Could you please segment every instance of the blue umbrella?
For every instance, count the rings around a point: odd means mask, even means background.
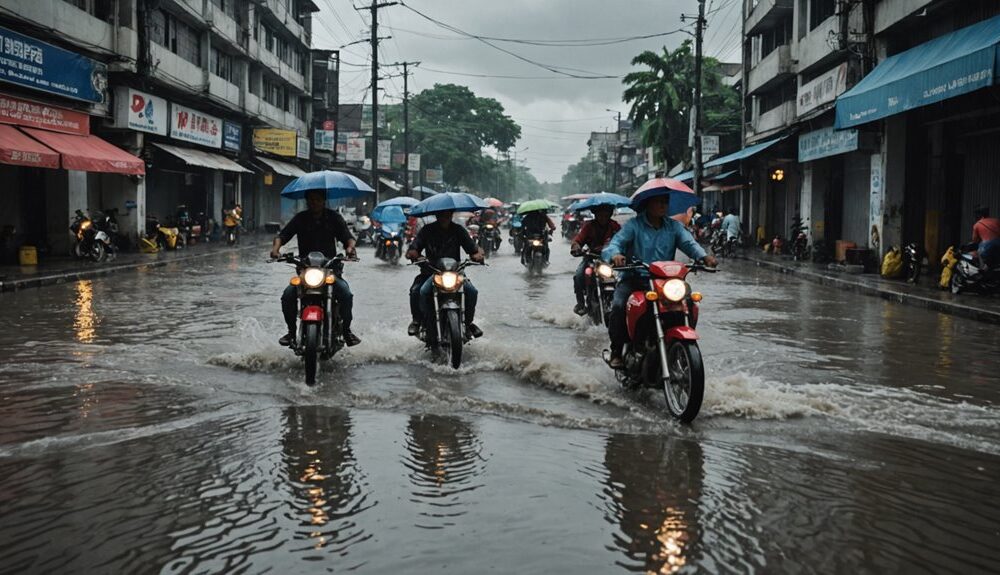
[[[281,191],[281,196],[292,199],[303,199],[308,191],[325,191],[327,200],[364,196],[368,193],[374,193],[374,190],[363,181],[356,177],[347,173],[329,170],[307,173],[291,182]]]
[[[405,223],[407,218],[402,208],[398,205],[392,205],[386,206],[381,204],[375,208],[371,217],[375,220],[383,224],[392,224]]]
[[[482,199],[472,194],[465,193],[443,192],[430,197],[420,202],[411,209],[410,216],[426,216],[441,212],[453,211],[470,212],[478,211],[489,207]]]
[[[384,221],[384,217],[382,216],[383,210],[389,207],[399,207],[405,210],[419,203],[419,201],[411,197],[402,196],[388,200],[387,200],[376,205],[371,214],[372,219],[379,221]]]
[[[588,209],[592,209],[598,206],[610,206],[614,208],[621,206],[628,206],[633,201],[629,198],[618,194],[601,192],[602,193],[595,194],[588,198],[577,201],[570,205],[568,209],[574,211],[578,211]]]
[[[682,182],[669,178],[656,178],[648,181],[639,188],[631,197],[631,207],[638,212],[645,201],[651,198],[659,196],[669,196],[668,216],[685,213],[689,208],[700,203],[699,199],[692,189]]]

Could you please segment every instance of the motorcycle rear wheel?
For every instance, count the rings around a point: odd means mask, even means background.
[[[957,269],[954,269],[949,284],[950,289],[951,293],[956,295],[960,294],[965,287],[965,281],[960,275]]]
[[[447,315],[447,321],[449,332],[449,357],[451,366],[457,370],[461,365],[464,340],[462,334],[462,328],[459,315],[457,311],[449,311]]]
[[[684,423],[689,423],[695,419],[702,403],[704,392],[704,368],[700,350],[696,342],[690,341],[674,341],[667,350],[667,358],[669,373],[661,376],[664,395],[668,409],[673,417]]]
[[[320,325],[311,322],[304,327],[304,334],[303,338],[304,348],[303,356],[305,365],[306,384],[310,386],[315,385],[318,362],[318,351],[320,339]]]

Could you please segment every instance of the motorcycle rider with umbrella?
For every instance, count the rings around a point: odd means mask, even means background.
[[[570,253],[576,258],[581,255],[583,247],[587,247],[590,253],[599,254],[604,247],[621,228],[620,224],[612,219],[614,208],[619,205],[628,205],[628,198],[606,193],[607,199],[601,199],[599,195],[582,201],[570,207],[578,211],[582,209],[590,209],[596,218],[585,223],[572,241]],[[578,267],[574,275],[574,288],[576,299],[574,313],[581,316],[587,313],[584,301],[585,295],[585,271],[589,262],[585,258]]]

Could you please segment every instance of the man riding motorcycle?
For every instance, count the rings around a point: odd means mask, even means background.
[[[1000,267],[1000,219],[989,216],[989,207],[979,206],[974,211],[975,223],[973,227],[972,242],[969,246],[974,248],[978,253],[982,267],[987,268]]]
[[[579,256],[585,245],[591,253],[598,254],[621,227],[612,217],[615,208],[611,205],[605,204],[591,208],[595,219],[584,224],[577,235],[573,238],[570,251],[572,255]],[[585,271],[589,262],[584,258],[578,267],[574,275],[574,288],[576,299],[574,313],[581,316],[587,313],[584,301],[585,295]]]
[[[524,237],[539,236],[546,236],[557,228],[554,223],[543,210],[539,210],[523,213],[522,220],[522,233]],[[548,263],[550,252],[547,240],[544,244],[544,259]],[[524,254],[522,251],[522,265],[524,262]]]
[[[484,252],[471,237],[465,228],[453,222],[453,210],[435,213],[436,221],[421,227],[405,256],[412,261],[419,259],[422,251],[427,259],[432,262],[444,258],[461,260],[461,250],[465,251],[473,261],[481,264],[484,260]],[[412,283],[409,294],[412,321],[407,330],[409,336],[416,336],[419,332],[422,321],[434,322],[433,297],[433,272],[422,265],[421,270]],[[465,310],[465,321],[468,333],[477,338],[483,335],[482,330],[473,323],[475,315],[478,291],[467,278],[464,284]],[[428,333],[433,333],[434,329],[428,329]]]
[[[313,190],[306,193],[306,198],[308,209],[295,215],[274,240],[270,254],[272,260],[281,257],[280,248],[297,235],[300,256],[305,256],[312,252],[322,252],[328,259],[337,255],[337,241],[341,242],[348,258],[356,258],[355,239],[351,234],[345,221],[340,214],[326,207],[326,195],[324,191]],[[353,300],[353,295],[347,282],[341,273],[337,273],[337,281],[330,286],[333,294],[337,301],[343,325],[343,340],[349,346],[357,346],[362,340],[351,331]],[[295,342],[297,319],[297,294],[295,286],[288,285],[281,296],[281,305],[288,333],[279,339],[279,345],[288,346]]]
[[[677,248],[694,260],[704,260],[706,265],[713,267],[718,264],[714,256],[708,255],[681,223],[667,216],[669,197],[664,195],[650,198],[638,205],[637,216],[627,222],[602,251],[602,258],[617,267],[625,266],[629,259],[636,258],[644,262],[671,261],[675,258]],[[625,315],[625,304],[632,292],[647,289],[648,280],[641,271],[630,271],[622,276],[614,292],[609,327],[611,346],[609,365],[614,369],[620,369],[623,365],[622,349],[628,338]]]

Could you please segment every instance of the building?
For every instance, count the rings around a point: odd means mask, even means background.
[[[19,187],[45,191],[44,202],[37,197],[3,210],[3,224],[10,220],[40,245],[49,245],[54,252],[65,252],[70,243],[65,215],[77,209],[118,209],[123,234],[134,242],[145,230],[147,214],[172,219],[179,204],[218,220],[222,208],[241,201],[249,224],[281,219],[280,188],[309,167],[311,126],[311,14],[319,9],[308,0],[0,0],[0,27],[93,62],[95,97],[88,100],[9,80],[10,74],[0,78],[0,92],[7,96],[88,115],[91,135],[142,161],[125,177],[112,171],[77,169],[63,158],[59,169],[35,167],[1,168],[18,170]],[[54,56],[37,65],[37,76],[60,86],[73,79],[61,59]],[[46,213],[44,235],[39,232],[41,203]]]

